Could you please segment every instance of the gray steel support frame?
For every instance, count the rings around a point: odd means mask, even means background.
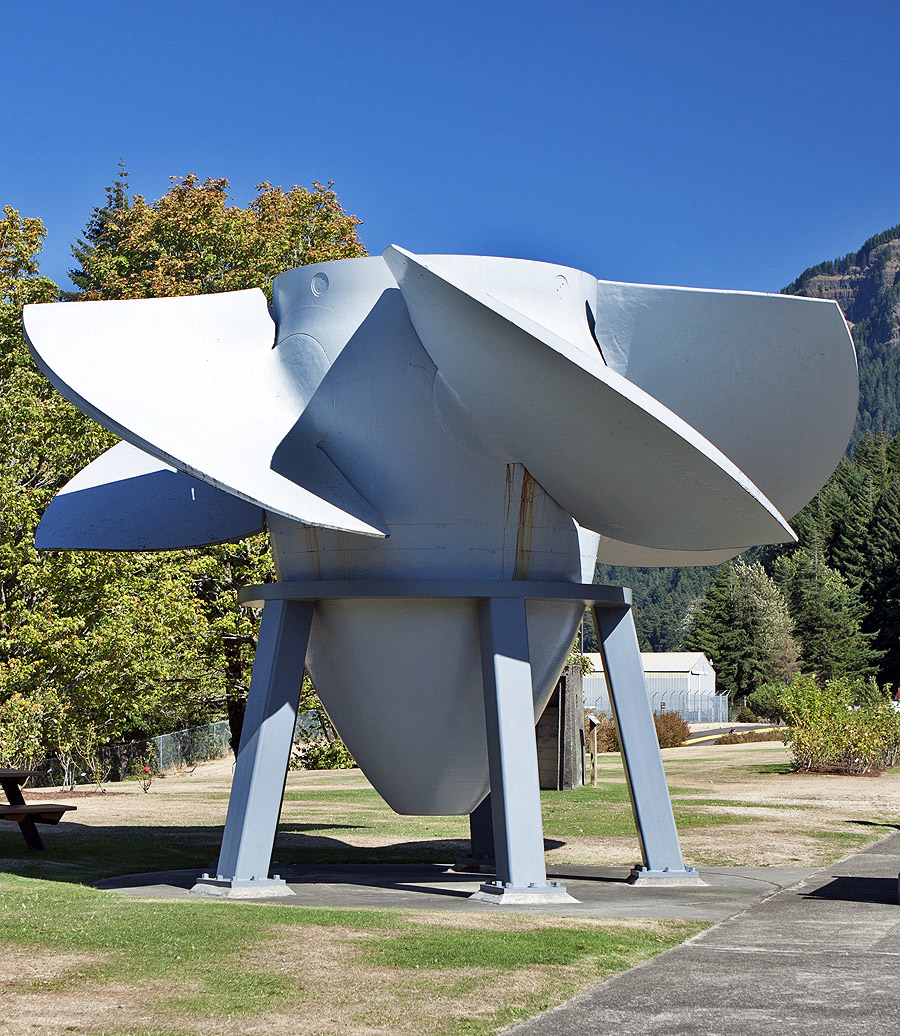
[[[682,855],[645,682],[631,607],[603,608],[591,606],[590,610],[594,621],[603,659],[604,670],[644,864],[633,869],[630,881],[638,885],[665,885],[704,884],[694,868],[685,866]]]
[[[464,872],[474,872],[495,873],[493,820],[491,795],[489,793],[469,816],[470,844],[470,851],[456,860],[452,869]]]
[[[527,903],[571,899],[559,883],[547,881],[534,724],[532,676],[528,644],[525,598],[494,597],[479,600],[479,621],[496,874],[496,880],[484,883],[471,898],[504,903]]]
[[[201,894],[227,896],[291,895],[291,891],[278,875],[268,876],[293,738],[310,629],[315,601],[282,600],[270,602],[263,612],[255,660],[216,876],[204,875],[191,890]]]
[[[570,899],[562,886],[546,879],[533,715],[533,694],[525,609],[527,599],[578,600],[591,610],[598,633],[644,863],[631,873],[635,885],[703,884],[696,871],[683,863],[646,689],[630,604],[630,592],[620,588],[560,583],[433,580],[374,580],[362,582],[334,581],[268,584],[241,589],[238,600],[245,606],[265,607],[217,873],[200,878],[192,891],[209,895],[239,896],[284,895],[290,892],[283,880],[269,872],[292,740],[313,613],[317,600],[405,597],[460,598],[478,601],[491,793],[472,816],[473,855],[484,856],[492,840],[498,880],[483,885],[473,898],[504,903],[533,903]]]

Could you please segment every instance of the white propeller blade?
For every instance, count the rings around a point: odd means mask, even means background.
[[[125,442],[118,443],[79,473],[56,495],[43,515],[34,537],[37,549],[71,549],[147,551],[195,547],[241,539],[261,530],[266,522],[261,508],[210,486],[154,458]]]
[[[262,292],[256,290],[162,299],[34,305],[25,307],[24,322],[29,345],[38,364],[57,389],[88,415],[143,451],[235,496],[300,522],[367,535],[384,536],[389,531],[381,518],[310,438],[294,433],[294,427],[328,367],[312,340],[291,343],[289,349],[310,349],[308,361],[273,350],[274,328]],[[297,368],[304,372],[305,382],[297,382]]]
[[[502,444],[581,525],[615,538],[649,547],[682,550],[705,550],[790,541],[794,534],[772,503],[726,456],[677,415],[606,365],[598,348],[593,356],[582,344],[574,345],[540,323],[438,266],[392,245],[384,255],[404,295],[414,327],[444,378],[488,435]]]

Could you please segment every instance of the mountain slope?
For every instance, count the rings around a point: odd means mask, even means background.
[[[860,381],[860,401],[853,441],[857,441],[864,431],[885,432],[890,438],[900,432],[900,225],[869,238],[858,251],[807,269],[782,293],[837,300],[851,328],[859,359]]]

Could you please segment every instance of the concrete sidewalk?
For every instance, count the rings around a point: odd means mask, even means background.
[[[900,869],[900,836],[899,832],[865,850],[804,878],[798,885],[775,893],[686,943],[612,979],[573,1000],[508,1031],[511,1036],[728,1036],[893,1036],[900,1032],[900,911],[897,874]]]

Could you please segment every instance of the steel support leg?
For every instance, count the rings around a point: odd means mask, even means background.
[[[703,884],[695,869],[684,865],[645,683],[638,642],[631,608],[591,608],[603,659],[604,669],[643,859],[643,866],[634,867],[630,881],[635,884]]]
[[[314,605],[314,601],[269,601],[264,608],[250,688],[216,876],[204,875],[192,889],[200,894],[250,897],[290,894],[283,879],[268,876],[294,731]]]
[[[546,881],[534,717],[532,678],[528,646],[525,600],[518,598],[489,598],[479,602],[479,619],[495,857],[497,881],[486,883],[470,898],[503,903],[533,903],[571,899],[560,884]]]
[[[459,871],[495,873],[493,824],[491,795],[489,793],[469,816],[470,836],[470,852],[458,858],[454,864],[454,869]]]

